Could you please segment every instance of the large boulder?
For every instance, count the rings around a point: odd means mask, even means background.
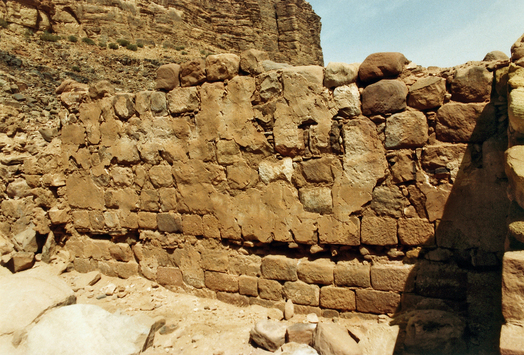
[[[336,87],[353,83],[357,81],[360,63],[353,63],[351,64],[335,62],[330,62],[327,66],[325,70],[324,85],[329,88]]]
[[[467,103],[451,102],[442,106],[437,113],[437,120],[436,131],[437,137],[440,141],[457,143],[460,142],[468,143],[473,142],[483,142],[491,136],[496,133],[497,127],[496,109],[492,104],[478,103]]]
[[[398,77],[403,70],[404,66],[409,62],[403,54],[396,52],[381,52],[369,55],[360,66],[359,71],[359,77],[362,82],[367,83],[373,82],[385,78],[389,79]]]
[[[409,148],[420,147],[424,145],[428,139],[428,125],[425,115],[419,111],[405,111],[393,115],[387,118],[386,123],[385,136],[386,134],[385,147],[388,149]]]
[[[164,90],[168,91],[172,90],[180,85],[179,77],[180,69],[180,65],[173,63],[160,66],[157,70],[155,82],[155,86],[156,90]]]
[[[380,114],[387,114],[401,111],[406,108],[406,99],[408,92],[406,85],[402,81],[396,80],[382,80],[373,84],[372,84],[365,88],[362,94],[362,110],[364,115],[369,116]]]
[[[151,343],[150,332],[153,337],[158,327],[155,321],[148,317],[139,318],[117,314],[112,314],[98,306],[78,304],[55,309],[45,314],[33,328],[27,333],[27,355],[74,355],[78,354],[91,355],[129,355],[141,353]]]
[[[234,76],[238,75],[239,69],[240,57],[235,54],[229,53],[223,54],[211,55],[206,58],[206,64],[207,80],[211,82],[214,81],[219,81],[228,79],[232,79]]]
[[[493,77],[493,73],[488,71],[484,66],[476,66],[457,70],[451,82],[451,87],[452,99],[461,102],[483,102],[489,100],[492,88]]]
[[[431,77],[422,78],[418,80],[409,88],[408,105],[417,109],[423,110],[435,108],[441,106],[444,102],[446,91],[446,82],[444,78],[429,76]]]

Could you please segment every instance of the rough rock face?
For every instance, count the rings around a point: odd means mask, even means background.
[[[297,65],[324,64],[320,44],[320,18],[313,11],[309,3],[303,0],[273,0],[269,1],[243,0],[191,1],[189,0],[143,0],[122,2],[43,0],[19,1],[10,0],[6,2],[0,2],[0,17],[19,26],[33,29],[52,30],[61,34],[76,35],[113,42],[121,38],[151,44],[170,46],[180,46],[197,42],[203,49],[218,52],[239,52],[252,48],[267,51],[272,60],[279,62],[286,62]]]

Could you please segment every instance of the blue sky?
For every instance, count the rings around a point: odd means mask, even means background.
[[[500,50],[509,55],[511,46],[524,32],[524,0],[307,0],[322,19],[322,29],[321,38],[325,64],[329,62],[362,62],[370,53],[392,51],[401,52],[410,60],[425,67],[430,66],[449,67],[473,60],[481,60],[489,51]]]

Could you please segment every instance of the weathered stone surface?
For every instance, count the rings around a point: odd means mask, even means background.
[[[329,215],[323,215],[318,221],[318,227],[319,243],[324,244],[356,245],[360,245],[360,221],[357,217],[353,216],[342,222]]]
[[[118,94],[114,96],[113,101],[113,107],[116,115],[121,119],[126,120],[133,116],[136,111],[133,100],[135,98],[131,94],[127,94],[121,93],[123,94]]]
[[[332,193],[333,197],[334,211],[336,214],[349,215],[356,211],[360,210],[363,205],[371,200],[373,188],[375,187],[377,181],[383,177],[387,168],[387,162],[384,157],[385,153],[382,143],[378,137],[375,125],[368,118],[357,118],[345,124],[343,129],[345,149],[343,163],[345,175],[335,180]]]
[[[267,52],[255,49],[248,49],[250,50],[243,51],[240,55],[240,66],[241,70],[250,74],[256,75],[260,74],[264,72],[264,68],[261,63],[264,61],[269,60],[269,56]]]
[[[330,62],[326,67],[325,71],[324,84],[327,88],[338,87],[350,84],[355,82],[358,77],[360,63],[354,63],[350,64],[337,62]]]
[[[155,86],[156,90],[161,90],[170,91],[179,86],[180,86],[179,74],[180,72],[180,65],[173,63],[160,66],[157,70],[155,82]]]
[[[370,265],[368,264],[353,263],[347,262],[338,262],[334,272],[335,285],[339,286],[352,287],[361,287],[365,288],[371,286],[370,277]]]
[[[167,107],[166,94],[162,92],[153,92],[150,97],[151,103],[151,109],[152,113],[156,116],[163,116],[167,114]]]
[[[435,231],[434,227],[432,223],[425,219],[413,218],[407,219],[398,219],[398,236],[401,244],[406,245],[412,246],[427,245],[433,245],[435,242]]]
[[[284,256],[276,256],[270,255],[262,258],[261,270],[262,276],[268,279],[287,281],[297,281],[297,261],[293,259],[288,258]]]
[[[300,200],[303,205],[305,210],[310,212],[323,213],[327,213],[331,211],[333,206],[332,196],[330,188],[324,187],[315,187],[313,188],[304,188],[300,189],[299,194]]]
[[[449,312],[437,310],[422,310],[416,311],[408,321],[406,332],[405,348],[412,353],[429,353],[450,354],[464,353],[466,350],[466,344],[463,338],[466,325],[463,319]]]
[[[388,313],[392,313],[396,312],[400,304],[400,295],[396,293],[361,289],[356,289],[356,295],[357,311],[367,313],[375,313],[379,314]]]
[[[524,354],[524,328],[519,324],[504,324],[501,329],[500,340],[500,355],[520,355]]]
[[[316,328],[316,324],[306,323],[296,323],[291,325],[287,328],[286,339],[287,342],[292,342],[302,344],[313,345],[313,338]]]
[[[397,222],[395,219],[387,217],[365,217],[362,219],[361,236],[361,240],[362,244],[375,245],[395,245],[398,243],[397,234]]]
[[[508,149],[505,154],[505,171],[509,181],[509,188],[508,193],[510,198],[518,203],[521,207],[524,206],[524,146],[520,145],[516,145]]]
[[[444,78],[433,76],[419,79],[409,88],[409,94],[407,103],[411,107],[421,110],[425,110],[435,108],[443,105],[446,92],[446,81]]]
[[[264,183],[268,184],[276,180],[284,180],[291,181],[293,173],[293,163],[291,158],[287,157],[281,160],[277,160],[267,159],[260,162],[258,169],[259,174],[260,178]]]
[[[373,190],[372,199],[370,206],[373,210],[379,216],[387,216],[397,218],[401,217],[404,211],[404,207],[408,204],[400,189],[394,185],[389,186],[383,185],[382,186],[378,186]]]
[[[273,352],[277,350],[281,346],[285,343],[286,329],[286,325],[282,323],[276,321],[270,320],[263,320],[256,323],[254,327],[250,332],[250,337],[252,341],[263,348]]]
[[[319,306],[319,287],[316,285],[310,285],[305,283],[301,281],[297,281],[293,282],[289,281],[284,284],[283,291],[284,296],[288,299],[291,299],[294,304],[313,306]]]
[[[467,293],[467,273],[454,264],[446,264],[438,262],[432,262],[424,260],[418,262],[417,269],[417,273],[415,281],[415,289],[417,294],[428,297],[456,300],[465,300]]]
[[[205,271],[205,283],[206,287],[215,291],[238,292],[239,289],[238,276],[234,275],[230,275],[223,273],[209,271]]]
[[[172,267],[168,267],[158,266],[156,276],[156,280],[160,285],[169,286],[183,286],[182,272],[177,268]]]
[[[176,88],[168,92],[167,96],[169,113],[173,114],[179,114],[194,111],[198,109],[200,105],[198,90],[196,87],[186,87],[182,88]]]
[[[387,149],[410,148],[419,147],[425,145],[428,139],[428,126],[426,118],[424,114],[418,111],[406,111],[389,116],[386,120],[386,126],[385,133],[386,137],[385,142],[385,146]]]
[[[497,121],[495,114],[495,108],[492,104],[476,103],[458,103],[452,102],[444,105],[438,110],[437,119],[436,131],[438,139],[445,142],[483,142],[495,133],[496,133]]]
[[[507,55],[507,54],[501,51],[495,50],[496,51],[492,51],[486,54],[483,60],[484,61],[489,61],[506,60],[510,59]]]
[[[264,299],[273,300],[278,301],[282,299],[282,285],[277,281],[273,280],[259,279],[258,282],[258,292],[260,297]]]
[[[414,285],[414,265],[392,264],[376,264],[371,267],[371,281],[372,287],[376,290],[399,292],[412,292]]]
[[[315,332],[313,346],[320,354],[345,355],[362,355],[362,352],[356,341],[349,335],[346,329],[336,324],[328,323],[319,323]]]
[[[245,295],[255,297],[259,296],[258,295],[258,280],[256,277],[244,275],[240,275],[238,279],[239,283],[239,292],[241,295]]]
[[[397,78],[403,70],[404,66],[408,61],[403,54],[395,52],[381,52],[369,55],[360,66],[359,71],[359,79],[366,83],[373,82],[382,79]]]
[[[369,116],[380,114],[384,115],[401,111],[406,108],[406,99],[408,92],[406,85],[402,82],[398,80],[382,80],[373,84],[372,84],[365,88],[362,94],[362,111],[364,115]]]
[[[206,81],[206,64],[205,60],[201,59],[195,59],[181,64],[180,69],[180,83],[182,87],[193,86],[200,84]]]
[[[44,355],[80,353],[85,354],[94,353],[102,355],[108,354],[123,355],[129,355],[141,352],[144,348],[152,328],[156,322],[151,319],[136,318],[125,315],[113,314],[95,305],[83,305],[79,304],[57,308],[45,314],[35,326],[27,333],[27,354],[35,355],[40,354]],[[53,337],[52,334],[62,334],[59,338]],[[80,339],[89,339],[84,342]]]
[[[339,111],[338,114],[344,117],[352,118],[361,114],[362,113],[361,108],[360,93],[358,87],[355,83],[343,86],[339,86],[334,90],[333,94],[335,102]]]
[[[327,286],[321,288],[320,293],[320,307],[325,308],[334,309],[346,311],[352,311],[356,309],[355,295],[354,291],[348,288],[342,287]]]
[[[234,54],[230,53],[224,53],[226,54],[209,55],[206,59],[206,63],[207,81],[218,81],[230,79],[237,75],[239,70],[240,61],[240,57]]]
[[[464,102],[483,102],[489,100],[492,88],[493,74],[487,70],[484,66],[475,66],[457,70],[451,82],[451,91],[453,100]]]
[[[524,318],[523,301],[521,291],[524,286],[524,273],[523,271],[524,251],[511,251],[504,254],[503,262],[502,283],[502,312],[506,321],[507,322],[520,321]]]
[[[334,263],[324,259],[320,259],[312,262],[305,260],[299,260],[298,265],[297,274],[299,279],[307,283],[315,284],[328,285],[332,284],[333,282]]]

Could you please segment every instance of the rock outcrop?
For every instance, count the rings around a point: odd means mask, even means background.
[[[119,39],[125,39],[150,45],[177,47],[196,45],[204,51],[221,52],[239,52],[252,48],[266,51],[272,60],[299,65],[324,64],[320,44],[320,18],[314,12],[309,4],[303,0],[273,0],[269,1],[241,0],[192,1],[188,0],[177,1],[147,0],[108,2],[41,0],[20,1],[10,0],[0,2],[0,19],[4,19],[15,27],[52,31],[66,35],[74,35],[104,42],[115,42]]]

